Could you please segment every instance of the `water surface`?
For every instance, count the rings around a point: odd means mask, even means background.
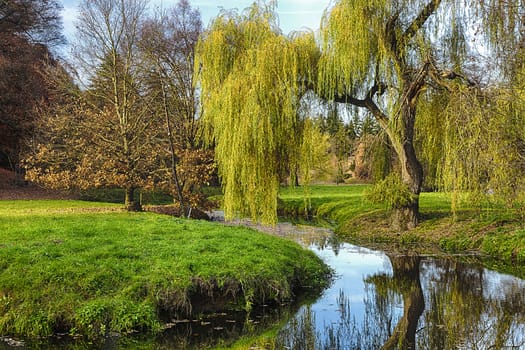
[[[424,257],[413,254],[385,253],[343,243],[328,247],[314,244],[309,247],[323,258],[339,274],[333,284],[320,298],[310,305],[304,305],[279,333],[277,347],[295,349],[525,349],[525,280],[486,269],[480,265],[463,262],[456,257]]]
[[[103,344],[98,344],[95,348],[112,349],[211,349],[219,346],[228,347],[243,337],[245,344],[264,342],[268,349],[443,349],[525,349],[525,280],[486,269],[472,258],[466,259],[449,256],[421,256],[409,251],[391,251],[387,253],[336,241],[328,229],[281,224],[274,228],[258,228],[273,234],[293,239],[312,250],[334,269],[335,277],[330,287],[314,298],[281,305],[261,306],[249,314],[242,312],[196,316],[187,320],[173,320],[162,334],[155,338],[141,337],[111,337]],[[55,339],[49,344],[38,344],[41,349],[65,348],[70,349],[91,349],[95,345],[69,341]],[[0,349],[12,349],[9,338],[0,343]],[[35,344],[13,343],[20,348],[33,348]]]

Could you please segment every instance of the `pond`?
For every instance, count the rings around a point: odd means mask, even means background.
[[[335,270],[336,277],[331,286],[314,302],[303,305],[278,333],[274,347],[282,349],[525,349],[525,280],[484,268],[475,257],[431,256],[422,256],[409,252],[383,252],[336,241],[326,230],[309,228],[304,231],[290,230],[295,239],[315,252]]]
[[[267,348],[284,349],[525,349],[525,280],[486,269],[476,262],[473,256],[469,259],[447,256],[422,256],[407,252],[383,252],[336,241],[330,231],[322,228],[298,227],[283,223],[276,228],[267,229],[270,233],[291,237],[321,256],[336,272],[332,285],[321,294],[309,299],[278,306],[262,306],[248,315],[244,313],[215,314],[187,320],[174,320],[165,332],[154,339],[110,337],[102,347],[108,349],[209,349],[220,345],[227,347],[242,337],[247,343],[263,342]],[[50,347],[82,349],[93,345],[58,341]],[[0,343],[0,349],[11,349],[8,339]]]

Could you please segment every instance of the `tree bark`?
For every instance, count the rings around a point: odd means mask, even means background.
[[[417,157],[413,144],[413,140],[404,140],[403,144],[401,144],[397,152],[399,157],[402,181],[410,190],[412,194],[412,198],[411,202],[404,206],[399,208],[394,208],[392,223],[394,229],[402,231],[415,228],[419,222],[419,193],[420,195],[423,179],[423,172],[422,167]],[[413,132],[413,127],[411,131]]]
[[[125,207],[127,211],[132,211],[134,212],[141,211],[141,203],[135,200],[134,196],[135,192],[135,188],[131,186],[125,188]]]
[[[399,114],[389,116],[384,113],[373,100],[373,96],[384,88],[380,85],[373,86],[364,99],[357,99],[351,96],[336,96],[335,102],[349,103],[359,107],[364,107],[373,115],[388,136],[399,160],[402,182],[407,185],[412,193],[412,201],[402,208],[394,208],[392,223],[394,229],[403,231],[416,227],[419,222],[419,197],[423,181],[423,171],[414,148],[414,129],[416,117],[416,109],[417,99],[424,85],[430,64],[426,63],[417,74],[406,72],[403,76],[403,93],[400,98],[399,109]],[[397,119],[392,122],[392,118]]]
[[[177,169],[178,158],[176,154],[175,147],[172,130],[170,122],[167,99],[168,99],[164,82],[161,82],[162,93],[163,101],[164,114],[168,139],[170,148],[171,168],[172,180],[175,186],[175,189],[180,207],[180,215],[183,217],[190,214],[190,211],[187,212],[183,193],[183,189],[180,182],[178,174]]]
[[[400,106],[401,109],[398,122],[397,130],[389,133],[393,146],[399,158],[402,182],[407,185],[412,194],[412,200],[405,206],[398,208],[394,208],[393,221],[393,228],[402,231],[414,228],[419,224],[419,196],[423,181],[423,170],[421,164],[418,159],[414,146],[414,132],[416,117],[416,111],[417,99],[425,83],[429,65],[427,62],[415,76],[407,72],[404,76],[404,88]]]

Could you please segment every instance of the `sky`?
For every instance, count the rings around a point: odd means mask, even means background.
[[[319,27],[320,21],[324,11],[332,1],[330,0],[279,0],[277,6],[277,11],[280,22],[280,26],[284,33],[289,33],[290,31],[308,28],[316,31]],[[226,9],[232,9],[236,8],[240,11],[246,8],[252,4],[255,0],[225,0],[221,1],[205,0],[189,0],[191,6],[200,10],[203,22],[206,27],[209,23],[219,12],[221,8]],[[77,15],[77,7],[81,0],[62,0],[64,29],[66,38],[72,42],[75,29],[74,25]],[[179,0],[150,0],[150,6],[161,6],[167,8],[174,6]]]

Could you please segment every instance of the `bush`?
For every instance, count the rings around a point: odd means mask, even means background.
[[[413,195],[408,186],[401,181],[398,174],[392,173],[383,180],[380,181],[371,188],[365,191],[365,198],[374,204],[382,204],[387,206],[390,208],[401,208],[406,206],[413,201]]]

